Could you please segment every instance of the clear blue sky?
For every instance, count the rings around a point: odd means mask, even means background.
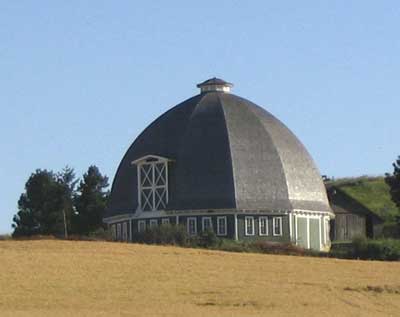
[[[154,119],[175,104],[197,93],[195,84],[213,76],[221,77],[235,84],[234,93],[249,99],[269,110],[291,128],[307,147],[323,174],[337,177],[369,174],[376,175],[391,171],[391,164],[400,152],[399,140],[400,132],[400,3],[395,1],[87,1],[22,1],[3,0],[0,4],[0,105],[1,113],[0,136],[1,144],[0,167],[0,233],[11,232],[11,219],[17,210],[16,203],[28,177],[38,167],[57,171],[67,164],[75,168],[78,175],[82,174],[90,164],[95,164],[112,179],[122,156],[135,137]]]

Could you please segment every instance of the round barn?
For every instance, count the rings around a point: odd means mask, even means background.
[[[201,89],[199,94],[177,105],[162,115],[146,128],[131,145],[121,161],[113,182],[110,199],[104,221],[110,228],[116,240],[130,240],[135,232],[143,231],[150,227],[166,224],[183,224],[190,235],[198,235],[203,231],[211,229],[220,237],[241,240],[255,239],[282,242],[292,242],[302,247],[318,250],[330,250],[329,221],[333,216],[320,174],[310,155],[295,135],[281,122],[270,113],[253,103],[230,92],[233,85],[221,79],[213,78],[196,85]]]

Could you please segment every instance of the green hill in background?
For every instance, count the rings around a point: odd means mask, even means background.
[[[399,215],[399,211],[390,196],[389,187],[385,182],[384,177],[375,177],[361,176],[363,177],[337,179],[327,182],[327,185],[335,186],[340,189],[348,195],[362,204],[367,208],[385,220],[385,222],[390,222],[394,221],[394,216]]]

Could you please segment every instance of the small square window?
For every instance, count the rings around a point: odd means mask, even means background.
[[[223,236],[227,235],[227,217],[225,216],[223,217],[217,217],[217,235],[221,235]]]
[[[146,229],[146,224],[145,220],[139,220],[138,223],[138,232],[144,232]]]
[[[205,232],[209,230],[213,231],[212,221],[211,217],[203,217],[202,220],[202,231]]]
[[[162,221],[162,225],[166,225],[170,224],[170,222],[169,218],[163,218]]]
[[[194,217],[191,217],[187,218],[187,231],[189,235],[193,236],[197,234],[197,219]]]
[[[262,236],[267,236],[268,234],[268,218],[266,217],[260,217],[259,220],[259,235]]]
[[[282,217],[274,217],[273,220],[273,235],[276,236],[282,236]]]
[[[157,219],[151,219],[150,222],[150,228],[153,228],[158,226],[158,222]]]
[[[255,234],[254,221],[254,217],[250,216],[246,216],[245,219],[245,235],[250,236],[251,236]]]

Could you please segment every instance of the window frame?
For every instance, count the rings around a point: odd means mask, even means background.
[[[111,234],[112,238],[114,241],[117,240],[116,224],[111,224],[111,229],[110,227],[111,231]]]
[[[138,220],[138,224],[137,222],[138,227],[137,228],[139,233],[145,232],[146,230],[146,221],[144,220]],[[141,224],[143,224],[143,230],[141,230]]]
[[[187,232],[189,235],[190,236],[196,236],[197,234],[197,218],[195,217],[188,217],[187,220]],[[194,221],[194,231],[193,234],[190,230],[190,221]]]
[[[220,236],[226,236],[227,234],[227,217],[225,216],[221,216],[217,217],[217,235]],[[220,227],[220,220],[223,220],[224,224],[224,230],[222,231]]]
[[[268,226],[269,224],[269,220],[267,216],[262,216],[258,218],[259,226],[259,236],[268,236],[269,234],[269,230]],[[262,224],[261,226],[263,219],[265,222],[265,233],[262,232]]]
[[[162,218],[161,223],[161,225],[169,225],[170,223],[170,219],[168,218]]]
[[[150,219],[149,226],[149,228],[154,228],[158,226],[158,220],[156,219]]]
[[[254,236],[255,234],[255,223],[254,216],[245,216],[245,236]],[[251,225],[252,231],[249,233],[247,229],[248,229],[248,221],[251,220],[252,227]]]
[[[148,156],[138,161],[132,162],[137,164],[137,173],[138,207],[140,210],[145,212],[152,211],[165,210],[169,200],[168,183],[168,161],[170,160],[160,157],[152,156]],[[156,165],[163,164],[163,166],[160,171]],[[157,183],[161,179],[164,183],[161,185],[157,185]],[[147,179],[150,183],[149,185],[143,186]],[[144,168],[146,166],[150,166],[149,170],[146,172]],[[144,191],[150,191],[150,194],[146,195]],[[161,197],[158,190],[162,190],[162,195]],[[142,179],[142,169],[144,174],[144,179]],[[159,175],[155,175],[158,171]],[[164,178],[162,175],[164,172]]]
[[[279,216],[280,217],[273,217],[273,236],[282,236],[283,234],[283,217]],[[276,229],[276,221],[279,220],[279,231],[277,234]]]
[[[128,227],[127,222],[123,222],[122,225],[122,239],[123,241],[127,241],[128,239]]]
[[[117,223],[117,228],[116,232],[117,230],[116,234],[117,240],[121,240],[122,234],[121,234],[122,232],[121,223]]]
[[[207,229],[211,229],[211,231],[214,231],[213,228],[212,218],[210,217],[202,217],[202,230],[204,233]],[[210,226],[208,227],[210,228],[205,228],[205,222],[208,221],[209,221]]]

